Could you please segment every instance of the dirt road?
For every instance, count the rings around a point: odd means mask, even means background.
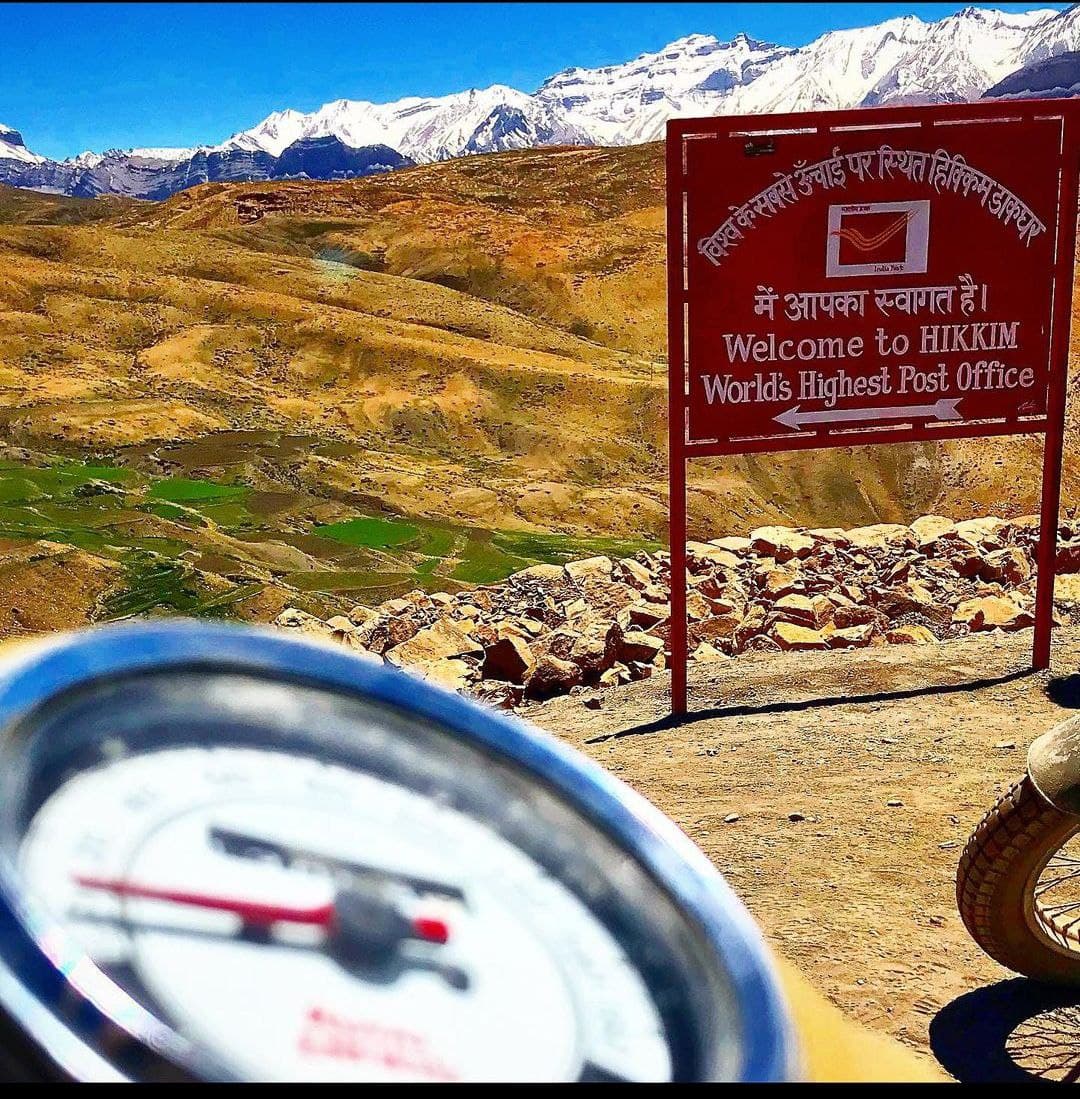
[[[1080,629],[1058,631],[1051,674],[1026,672],[1032,633],[979,637],[935,645],[776,655],[747,655],[691,671],[691,720],[675,725],[666,722],[667,678],[662,676],[602,693],[581,695],[533,707],[523,715],[584,750],[660,806],[702,847],[745,901],[776,950],[791,960],[847,1014],[936,1059],[961,1079],[1022,1079],[1038,1060],[1046,1068],[1045,1041],[1080,1065],[1080,996],[1064,1001],[1018,980],[982,954],[967,936],[956,911],[953,893],[956,862],[969,832],[1003,787],[1023,772],[1027,743],[1080,705],[1080,639]]]

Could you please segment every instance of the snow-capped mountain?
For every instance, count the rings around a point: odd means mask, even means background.
[[[1036,9],[1016,15],[973,6],[933,23],[909,16],[858,29],[829,32],[802,48],[779,46],[738,34],[730,42],[696,33],[627,62],[594,69],[569,68],[548,78],[532,95],[501,84],[435,98],[412,97],[385,104],[341,99],[308,113],[285,109],[218,144],[186,149],[158,148],[85,154],[59,163],[29,152],[17,131],[0,126],[0,182],[72,194],[116,193],[156,199],[203,181],[276,178],[340,178],[469,154],[556,144],[622,145],[657,140],[669,117],[797,111],[874,105],[975,100],[1016,70],[1080,48],[1080,4],[1065,11]]]
[[[672,43],[657,53],[645,54],[624,64],[592,69],[571,68],[551,77],[537,91],[536,98],[589,135],[591,143],[605,145],[629,144],[658,139],[668,118],[680,115],[738,113],[727,108],[737,90],[747,87],[798,51],[756,41],[741,33],[727,43],[707,35],[692,35]]]
[[[426,99],[413,97],[386,104],[346,100],[332,101],[308,116],[292,110],[276,112],[257,126],[225,141],[218,149],[259,149],[277,156],[285,146],[299,140],[333,136],[354,148],[383,143],[397,150],[404,156],[417,161],[434,161],[461,155],[485,132],[489,135],[484,152],[555,142],[589,141],[589,135],[563,125],[537,98],[506,86],[496,85],[482,90],[472,90],[443,97]],[[502,118],[514,118],[519,125],[499,128]]]
[[[1039,22],[1026,36],[1023,49],[1024,64],[1028,64],[1046,59],[1059,53],[1075,50],[1080,28],[1080,5],[1075,5],[1053,19]]]
[[[47,192],[82,197],[110,194],[158,200],[190,187],[207,182],[243,182],[255,180],[302,178],[326,180],[352,178],[407,167],[414,162],[383,144],[354,148],[333,135],[320,138],[301,139],[283,148],[279,157],[258,149],[230,148],[197,148],[187,157],[176,158],[173,150],[113,150],[101,155],[86,153],[60,163],[36,156],[32,162],[5,159],[4,147],[0,144],[0,183]]]
[[[20,132],[0,123],[0,162],[8,160],[23,164],[38,164],[43,162],[46,158],[36,155],[26,148],[24,140]]]
[[[659,139],[669,117],[802,111],[902,103],[966,101],[980,97],[987,88],[1028,62],[1036,48],[1046,55],[1080,47],[1080,22],[1074,9],[1061,13],[1048,8],[1015,15],[972,7],[932,24],[910,16],[863,28],[830,32],[802,48],[785,48],[738,35],[730,43],[696,34],[623,65],[593,70],[568,70],[549,79],[536,94],[590,134],[596,144],[621,144]]]

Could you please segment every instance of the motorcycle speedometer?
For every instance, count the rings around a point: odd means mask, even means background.
[[[26,1044],[27,1060],[75,1078],[319,1080],[693,1080],[785,1078],[793,1062],[787,1020],[759,933],[714,868],[674,825],[616,779],[544,733],[347,652],[261,630],[175,623],[111,627],[51,640],[17,656],[0,675],[0,1000],[6,1027]]]

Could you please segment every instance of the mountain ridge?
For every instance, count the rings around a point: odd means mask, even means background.
[[[551,75],[532,94],[501,84],[434,97],[408,97],[386,104],[338,98],[307,114],[286,107],[216,145],[87,152],[60,162],[32,153],[17,130],[0,125],[0,183],[75,196],[109,194],[159,199],[198,183],[289,178],[343,178],[474,154],[554,145],[621,146],[658,140],[668,118],[976,100],[1016,70],[1080,48],[1080,5],[1065,10],[1037,9],[1015,14],[971,6],[933,23],[908,15],[863,27],[828,32],[804,46],[792,47],[761,41],[741,32],[726,42],[707,34],[691,34],[625,62],[593,68],[570,67]]]

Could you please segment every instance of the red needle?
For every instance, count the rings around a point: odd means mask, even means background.
[[[413,919],[411,927],[414,935],[418,938],[440,944],[446,944],[449,939],[449,928],[446,922],[440,918],[419,916]]]
[[[104,891],[120,897],[155,900],[236,914],[249,926],[267,927],[280,922],[308,925],[329,929],[334,924],[335,908],[333,902],[305,907],[265,903],[196,892],[163,888],[128,881],[87,875],[73,875],[74,881],[82,887]],[[423,940],[445,945],[449,938],[449,930],[446,922],[437,917],[419,916],[410,921],[411,935]]]
[[[265,927],[278,922],[284,922],[329,927],[334,919],[334,906],[332,902],[317,906],[301,907],[263,903],[196,892],[169,889],[139,884],[124,880],[75,874],[74,879],[80,886],[105,891],[121,897],[157,900],[236,914],[247,924]]]

